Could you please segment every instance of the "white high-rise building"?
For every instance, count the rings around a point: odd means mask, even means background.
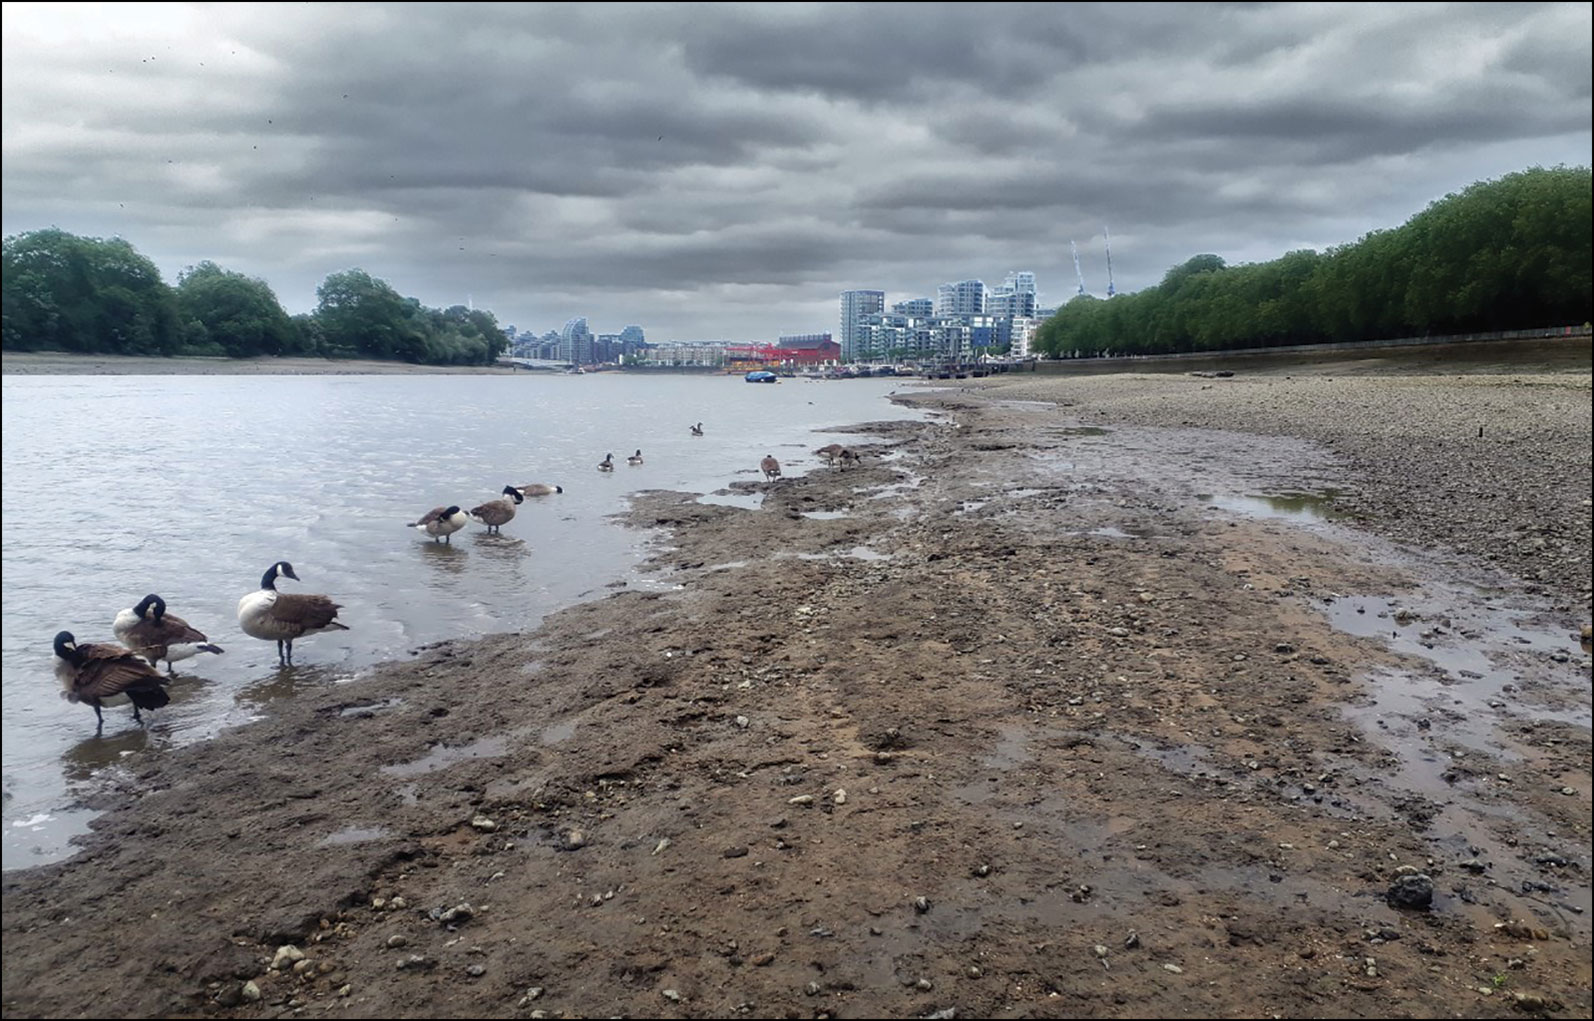
[[[985,313],[985,284],[979,280],[967,280],[944,284],[939,286],[935,312],[937,316],[950,316],[981,315]]]
[[[840,335],[841,357],[844,362],[855,360],[863,339],[861,325],[866,316],[879,316],[884,310],[885,291],[877,290],[851,290],[842,292],[840,296]]]

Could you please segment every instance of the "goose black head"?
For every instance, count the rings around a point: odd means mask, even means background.
[[[502,491],[502,494],[511,497],[515,504],[521,504],[525,499],[517,488],[506,485]]]
[[[279,561],[272,565],[263,575],[261,585],[262,589],[275,589],[275,580],[279,577],[286,577],[293,580],[299,580],[291,564],[285,561]]]
[[[143,598],[133,609],[135,614],[140,620],[144,620],[152,612],[154,620],[158,623],[162,620],[166,607],[163,599],[156,594],[152,593]]]
[[[443,516],[445,518],[452,518],[455,514],[460,513],[461,509],[458,505],[451,505],[444,509]]]
[[[81,659],[77,649],[75,639],[72,633],[68,631],[61,631],[55,636],[53,644],[55,654],[62,659],[75,664]]]

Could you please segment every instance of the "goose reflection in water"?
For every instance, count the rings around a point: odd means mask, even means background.
[[[440,572],[456,576],[464,573],[468,565],[469,555],[463,545],[432,543],[416,544],[422,560],[427,566]]]
[[[270,673],[240,690],[236,696],[236,703],[262,709],[277,701],[294,698],[297,693],[324,689],[336,683],[352,679],[348,670],[329,665],[302,666],[298,665],[283,666],[273,664]]]

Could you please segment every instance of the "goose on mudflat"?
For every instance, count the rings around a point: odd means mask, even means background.
[[[95,710],[98,723],[97,734],[103,729],[102,704],[124,696],[134,705],[134,720],[142,723],[141,709],[153,710],[168,705],[169,697],[163,685],[164,679],[140,654],[109,643],[77,644],[71,631],[61,631],[54,638],[55,673],[63,688],[62,695],[68,702],[89,704]]]
[[[239,602],[237,615],[241,629],[251,637],[277,641],[280,666],[292,666],[292,644],[295,639],[329,630],[348,630],[347,626],[335,619],[340,606],[325,595],[315,594],[281,593],[275,587],[276,579],[283,577],[298,581],[291,563],[280,561],[269,567],[262,577],[260,589],[244,596]]]
[[[440,506],[432,509],[415,522],[407,526],[424,532],[436,541],[441,540],[451,544],[451,535],[465,527],[470,519],[457,504],[444,507]]]
[[[772,480],[781,477],[781,468],[778,460],[771,455],[767,455],[760,461],[760,468],[766,480]]]
[[[502,489],[500,497],[473,508],[470,512],[470,517],[480,523],[487,526],[489,534],[501,530],[501,526],[514,518],[517,506],[525,500],[519,490],[512,486],[507,485]]]
[[[168,673],[174,673],[173,663],[204,653],[221,654],[222,648],[208,642],[208,638],[181,618],[167,613],[165,601],[158,594],[149,594],[134,607],[119,611],[113,622],[113,631],[123,645],[145,657],[153,666],[165,659]]]

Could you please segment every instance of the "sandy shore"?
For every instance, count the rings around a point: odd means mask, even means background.
[[[1588,619],[1589,374],[1384,380],[1011,379],[907,394],[942,414],[930,424],[882,423],[860,466],[738,487],[766,493],[760,510],[701,504],[684,494],[642,493],[628,521],[663,536],[645,583],[552,616],[534,634],[445,643],[339,688],[304,687],[267,719],[209,743],[126,762],[98,798],[109,811],[73,862],[4,876],[4,1004],[6,1016],[725,1017],[1587,1016],[1591,1009],[1589,656],[1574,634]],[[1224,510],[1219,496],[1331,491],[1352,517],[1327,525]],[[1396,908],[1385,899],[1394,885],[1432,890],[1432,908]]]
[[[315,358],[168,358],[69,354],[57,352],[0,352],[0,374],[97,375],[238,375],[249,374],[282,375],[453,374],[510,374],[513,370],[496,366],[429,366],[395,362],[356,359],[338,360]]]

